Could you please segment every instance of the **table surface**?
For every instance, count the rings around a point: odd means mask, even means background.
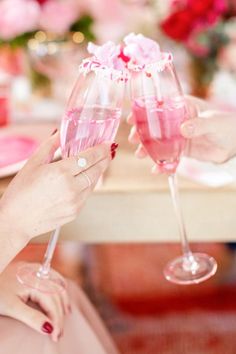
[[[129,128],[124,121],[120,127],[117,139],[119,146],[116,158],[112,162],[103,179],[103,184],[93,194],[77,219],[73,222],[63,227],[61,233],[62,239],[79,240],[89,242],[145,242],[178,241],[178,233],[176,221],[170,199],[167,178],[163,175],[153,175],[149,172],[153,163],[148,159],[138,160],[134,156],[135,147],[130,145],[127,141]],[[236,206],[236,183],[219,188],[212,188],[198,184],[183,178],[179,178],[181,197],[186,224],[190,239],[194,241],[232,241],[236,239],[236,220],[235,216]],[[43,124],[21,124],[9,126],[0,130],[0,136],[7,134],[20,134],[32,136],[40,141],[44,139],[54,130],[55,125],[42,123]],[[11,178],[0,179],[0,195],[5,190]],[[45,240],[48,235],[35,239],[39,242]]]

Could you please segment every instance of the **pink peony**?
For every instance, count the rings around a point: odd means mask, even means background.
[[[90,42],[88,45],[88,51],[89,53],[94,55],[99,62],[101,64],[109,68],[112,68],[117,70],[121,70],[125,68],[125,63],[120,56],[121,50],[121,49],[120,45],[114,45],[116,44],[111,41],[107,41],[104,45],[100,46],[94,44],[94,43]]]
[[[2,0],[0,3],[0,38],[4,40],[9,40],[23,33],[32,31],[36,29],[38,25],[39,18],[40,12],[40,7],[38,3],[33,0]]]
[[[153,40],[144,36],[141,34],[135,35],[137,34],[131,33],[125,37],[124,40],[125,46],[123,50],[124,55],[131,58],[132,62],[136,64],[146,64],[151,63],[157,61],[161,59],[161,53],[159,45]]]
[[[51,32],[58,34],[62,34],[66,32],[75,21],[78,17],[78,8],[74,1],[63,1],[49,0],[42,5],[42,11],[40,19],[40,25],[43,30]]]

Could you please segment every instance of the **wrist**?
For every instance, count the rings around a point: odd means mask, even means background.
[[[7,207],[6,209],[1,201],[0,202],[0,238],[1,238],[5,236],[5,239],[12,248],[18,248],[28,243],[30,239],[29,235],[24,231],[17,219],[15,215],[11,215],[11,213],[7,211]]]

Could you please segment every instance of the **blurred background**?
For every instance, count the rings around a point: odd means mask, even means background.
[[[208,0],[204,1],[178,0],[174,1],[146,0],[70,0],[66,1],[46,0],[0,0],[0,86],[9,85],[11,92],[11,112],[9,117],[1,113],[0,124],[4,124],[9,119],[14,120],[60,119],[63,109],[63,105],[68,96],[73,82],[76,76],[79,62],[86,54],[86,46],[89,40],[103,43],[108,40],[119,41],[129,32],[140,32],[158,41],[164,50],[171,50],[174,54],[177,67],[185,93],[191,93],[203,97],[210,97],[229,106],[234,106],[235,78],[236,67],[235,63],[236,23],[236,5],[234,0]]]
[[[89,40],[101,44],[108,40],[118,42],[129,32],[141,33],[158,41],[164,50],[173,52],[178,73],[185,93],[208,99],[228,110],[236,110],[236,0],[0,0],[0,192],[4,191],[11,178],[39,143],[55,125],[59,125],[67,99],[77,75],[79,63],[87,55],[86,47]],[[222,237],[222,242],[195,243],[192,249],[204,251],[213,255],[221,266],[218,274],[211,280],[203,284],[185,288],[169,284],[163,279],[162,270],[167,261],[181,252],[176,243],[145,243],[145,235],[141,237],[143,243],[82,245],[73,239],[58,246],[54,262],[54,266],[65,275],[73,279],[84,288],[102,315],[122,353],[129,354],[235,354],[236,349],[236,257],[233,243],[223,243],[225,239],[235,240],[236,233],[235,224],[232,217],[232,227],[227,228],[227,237]],[[222,167],[185,160],[178,171],[183,178],[180,186],[192,192],[192,204],[199,190],[204,190],[203,214],[212,212],[207,206],[212,190],[235,197],[236,161]],[[41,260],[45,247],[43,243],[27,247],[19,257],[33,261]],[[210,219],[212,224],[229,219],[223,217],[230,212],[226,204],[224,216],[220,210]],[[127,144],[128,129],[123,122],[119,137],[123,145]],[[108,191],[115,187],[117,193],[124,193],[122,189],[126,178],[124,174],[122,184],[117,178]],[[16,154],[25,135],[33,140],[23,140],[25,155],[17,160]],[[209,232],[205,225],[204,233],[196,232],[195,240],[202,241]],[[136,190],[147,191],[146,182],[140,178]],[[145,166],[133,159],[133,150],[123,149],[123,156],[129,153],[134,164]],[[121,156],[113,176],[119,176],[123,161]],[[132,185],[135,175],[130,181],[123,189],[127,189]],[[7,153],[11,150],[9,137],[13,138],[11,156]],[[192,218],[199,216],[199,211],[195,209]],[[142,170],[149,174],[148,165]],[[162,192],[169,196],[166,186]],[[187,221],[191,227],[191,217]],[[129,242],[133,234],[131,228]]]

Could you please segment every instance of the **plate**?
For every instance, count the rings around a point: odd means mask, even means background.
[[[38,141],[30,137],[18,135],[11,135],[7,136],[0,137],[0,178],[7,177],[16,173],[23,167],[27,160],[32,154],[38,146]]]

